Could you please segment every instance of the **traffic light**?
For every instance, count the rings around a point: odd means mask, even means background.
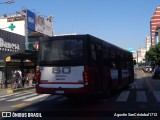
[[[26,49],[29,50],[38,50],[39,44],[39,43],[38,40],[39,42],[39,37],[37,36],[31,36],[33,35],[30,36],[31,31],[30,33],[29,31],[28,38],[28,39],[26,43]]]
[[[34,46],[35,42],[28,42],[28,50],[35,50]]]
[[[26,45],[26,49],[29,50],[38,50],[39,45],[37,41],[35,42],[28,42],[27,40]]]

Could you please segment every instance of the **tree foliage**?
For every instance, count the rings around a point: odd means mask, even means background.
[[[155,61],[156,64],[160,65],[160,43],[159,43],[156,45],[148,51],[147,51],[145,56],[147,61]]]

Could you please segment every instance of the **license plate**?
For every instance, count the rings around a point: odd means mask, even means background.
[[[62,90],[58,90],[54,92],[57,94],[64,94],[64,91]]]

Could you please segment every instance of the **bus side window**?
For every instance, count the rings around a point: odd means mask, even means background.
[[[113,69],[117,68],[116,62],[115,51],[113,50],[110,51],[111,59],[111,68],[113,68]]]
[[[109,49],[107,48],[102,49],[104,50],[103,53],[103,58],[105,67],[109,68],[110,66],[109,67],[110,59],[109,61],[110,58],[109,53]]]
[[[96,48],[94,44],[92,44],[91,47],[91,60],[94,62],[96,62],[96,58],[97,60],[96,55]]]
[[[129,59],[129,56],[125,55],[123,55],[123,63],[122,68],[125,69],[129,69],[131,66],[130,67],[131,63]]]
[[[131,63],[131,60],[130,62],[129,56],[127,56],[126,63],[126,68],[129,69],[130,69],[131,65],[130,67]]]

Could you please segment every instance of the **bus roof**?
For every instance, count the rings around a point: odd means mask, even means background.
[[[71,37],[75,38],[76,36],[76,38],[83,37],[88,37],[95,41],[103,44],[109,47],[114,47],[116,49],[123,50],[121,51],[126,52],[132,54],[131,52],[118,46],[108,42],[102,39],[89,34],[62,34],[58,35],[55,35],[51,37],[48,38],[61,38],[66,37],[70,38]]]

